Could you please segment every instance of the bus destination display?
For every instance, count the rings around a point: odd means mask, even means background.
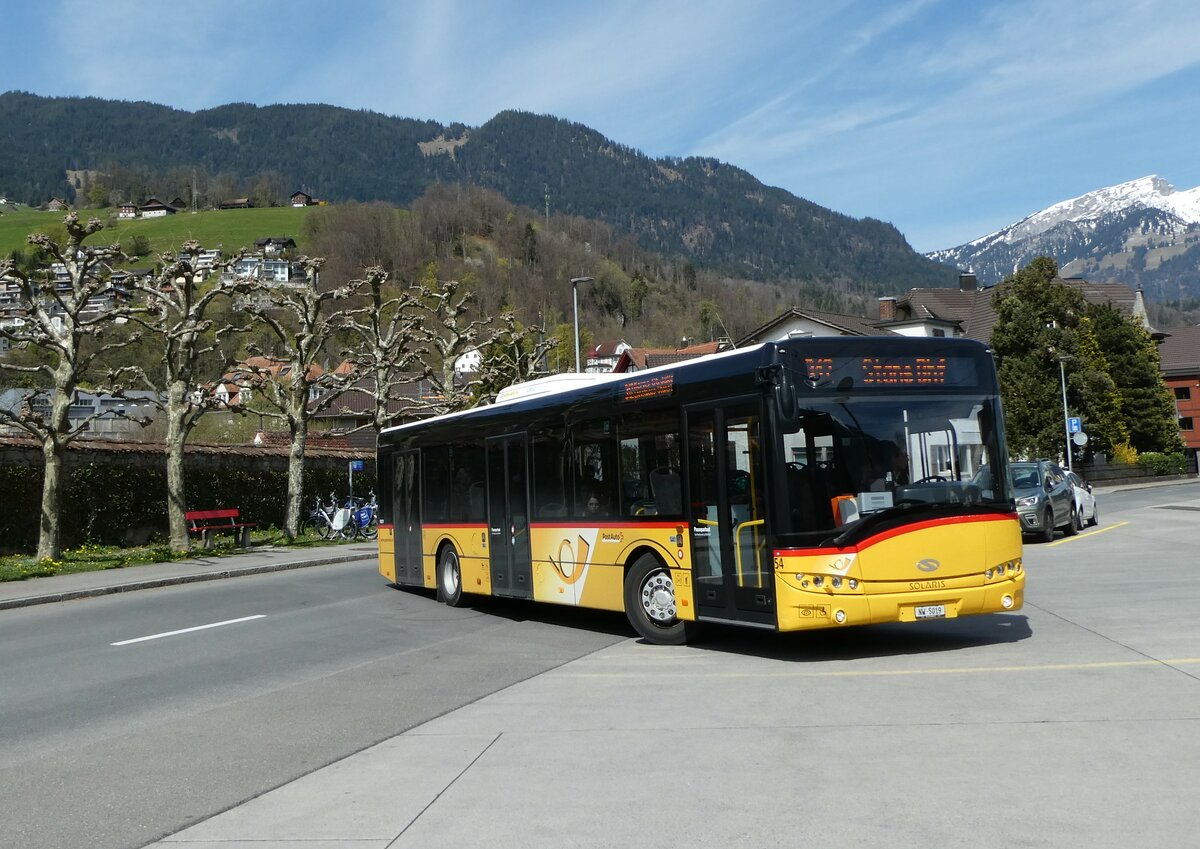
[[[622,394],[620,400],[624,402],[639,401],[672,396],[674,389],[674,373],[668,373],[628,380],[622,385]]]
[[[883,357],[874,356],[856,358],[804,357],[809,384],[816,386],[834,384],[842,388],[842,384],[848,377],[850,381],[847,387],[942,386],[947,384],[949,364],[945,356],[895,356]]]

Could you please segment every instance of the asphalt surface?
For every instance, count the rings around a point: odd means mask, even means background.
[[[1026,545],[1027,605],[1015,614],[797,635],[715,630],[698,646],[667,648],[644,645],[603,616],[577,628],[574,611],[532,623],[521,632],[529,657],[554,653],[556,662],[480,686],[478,698],[454,694],[455,709],[428,717],[410,709],[407,729],[251,798],[236,799],[213,817],[194,811],[191,825],[152,844],[161,847],[310,847],[613,846],[946,845],[968,839],[974,847],[1194,845],[1194,788],[1200,785],[1200,588],[1195,576],[1195,542],[1200,525],[1200,483],[1122,488],[1119,500],[1099,487],[1101,527],[1046,545]],[[514,635],[486,630],[459,648],[463,656],[440,677],[435,654],[381,682],[377,666],[359,678],[340,677],[335,686],[372,689],[379,705],[412,706],[415,688],[471,685],[455,678]],[[35,588],[0,586],[0,607],[54,600],[55,594],[115,591],[54,578]],[[180,581],[240,573],[238,557],[178,566]],[[453,612],[426,596],[410,595],[403,614],[414,622]],[[240,556],[246,567],[297,568],[294,554],[258,552]],[[131,569],[98,575],[97,582],[161,581]],[[227,732],[215,722],[204,727],[212,740]],[[105,804],[122,805],[119,783]],[[261,730],[290,716],[264,717]]]

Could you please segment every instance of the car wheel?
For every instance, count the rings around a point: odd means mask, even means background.
[[[451,545],[447,545],[443,550],[438,563],[438,578],[437,591],[438,599],[452,607],[460,606],[462,602],[462,582],[460,562],[456,551]]]
[[[677,619],[675,589],[669,571],[658,558],[651,554],[645,554],[633,563],[625,577],[624,598],[627,617],[637,632],[650,643],[661,645],[683,645],[696,629],[693,623]]]
[[[1081,521],[1076,507],[1072,505],[1070,510],[1069,521],[1064,530],[1065,535],[1070,536],[1077,534],[1081,526]]]
[[[1098,525],[1098,505],[1094,504],[1092,514],[1088,522],[1089,526],[1094,526]]]
[[[1042,522],[1043,526],[1042,530],[1039,535],[1039,540],[1046,543],[1053,541],[1055,530],[1053,514],[1052,509],[1047,509],[1043,516]]]

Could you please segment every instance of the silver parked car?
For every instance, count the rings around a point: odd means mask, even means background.
[[[1045,542],[1053,541],[1055,530],[1061,528],[1067,536],[1078,532],[1078,518],[1073,486],[1066,474],[1056,462],[1046,459],[1033,461],[1013,462],[1010,466],[1018,515],[1023,533]]]
[[[1077,528],[1081,529],[1084,525],[1093,526],[1098,524],[1098,513],[1096,500],[1091,484],[1083,480],[1079,474],[1070,470],[1067,475],[1073,485],[1076,513],[1076,520]]]

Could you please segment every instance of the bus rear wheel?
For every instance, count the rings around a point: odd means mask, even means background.
[[[661,645],[682,645],[694,634],[695,624],[677,618],[677,602],[674,585],[669,571],[658,558],[651,554],[644,554],[633,563],[626,576],[624,586],[624,598],[627,617],[637,632],[649,642]]]
[[[457,553],[452,545],[446,545],[439,556],[437,589],[438,599],[452,607],[460,606],[462,602],[462,580],[460,563]]]

